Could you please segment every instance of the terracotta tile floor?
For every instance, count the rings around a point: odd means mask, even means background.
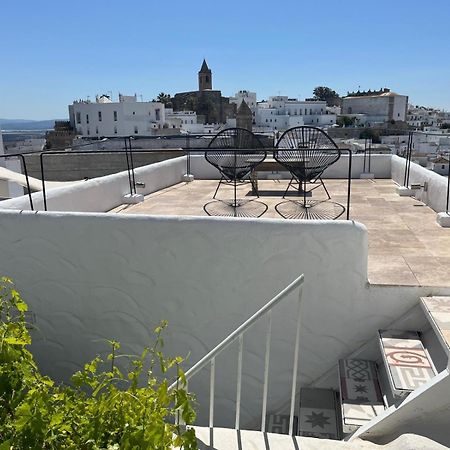
[[[392,180],[365,180],[353,179],[352,184],[350,218],[366,225],[369,233],[369,259],[368,263],[369,281],[376,284],[450,286],[450,228],[444,229],[436,224],[436,212],[413,198],[397,196],[396,185]],[[122,205],[112,211],[120,213],[163,215],[184,215],[205,216],[204,205],[211,201],[217,182],[213,180],[196,180],[191,183],[181,183],[146,196],[145,202],[135,205]],[[262,218],[281,218],[274,206],[283,201],[282,194],[287,185],[286,180],[259,180],[260,200],[269,207]],[[326,185],[334,201],[342,204],[346,204],[347,180],[326,180]],[[225,199],[232,197],[232,189],[226,186],[219,189],[218,198]],[[249,198],[249,185],[238,187],[238,198]],[[313,193],[313,198],[323,198],[323,190],[320,188]],[[345,219],[345,214],[339,219]]]

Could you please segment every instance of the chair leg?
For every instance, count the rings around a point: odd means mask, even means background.
[[[331,199],[331,197],[321,177],[319,177],[321,183],[328,197],[328,199]]]
[[[252,186],[252,192],[258,199],[259,197],[258,186],[258,182],[257,178],[250,177],[250,182]]]
[[[222,175],[220,180],[215,191],[214,196],[213,194],[213,199],[215,199],[220,186],[223,180],[224,176]]]
[[[294,177],[293,175],[283,195],[283,199],[284,199],[294,179]]]

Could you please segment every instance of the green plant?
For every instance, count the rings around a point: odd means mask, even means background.
[[[156,336],[151,347],[145,348],[139,357],[120,354],[120,343],[109,341],[111,351],[106,360],[97,357],[72,377],[72,385],[58,385],[48,377],[41,375],[27,346],[32,343],[25,319],[26,305],[9,279],[3,277],[0,281],[0,450],[31,449],[84,449],[88,450],[111,449],[143,449],[162,450],[178,447],[188,450],[197,449],[194,429],[176,425],[177,418],[182,418],[186,424],[192,424],[195,418],[191,397],[185,389],[186,381],[180,368],[181,358],[165,358],[162,352],[163,342],[161,334],[167,323],[162,323],[155,331]],[[170,369],[175,370],[179,380],[179,387],[170,391],[167,374]],[[118,360],[123,362],[127,369],[119,369]]]

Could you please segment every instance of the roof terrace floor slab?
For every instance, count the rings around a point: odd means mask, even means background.
[[[450,286],[450,229],[440,227],[436,222],[436,212],[413,197],[400,197],[396,192],[396,183],[389,179],[352,179],[350,219],[363,223],[368,228],[369,242],[368,276],[370,283],[379,284],[442,286]],[[126,214],[206,216],[204,205],[211,201],[218,182],[217,180],[196,180],[190,183],[180,183],[145,196],[144,202],[133,205],[120,205],[111,212]],[[288,180],[259,180],[259,191],[264,194],[258,200],[269,206],[262,217],[282,219],[274,207],[285,200],[296,200],[292,195],[283,200],[282,196],[287,186]],[[346,205],[347,199],[347,180],[326,179],[325,182],[333,201]],[[237,197],[252,200],[250,185],[244,185],[237,188]],[[216,199],[231,199],[234,191],[228,186],[221,186]],[[324,199],[324,192],[321,187],[313,192],[313,199]],[[346,218],[344,213],[339,220]]]

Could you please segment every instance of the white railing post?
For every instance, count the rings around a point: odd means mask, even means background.
[[[296,393],[297,382],[298,364],[299,345],[300,329],[300,322],[301,318],[300,314],[301,306],[302,286],[300,286],[298,303],[297,322],[295,342],[294,355],[293,374],[292,379],[291,402],[290,410],[289,429],[289,435],[293,436],[294,413],[295,409]]]
[[[242,375],[242,368],[243,346],[243,334],[239,336],[238,360],[237,379],[236,402],[236,408],[235,427],[236,431],[240,429],[240,411],[241,397]]]
[[[268,316],[268,322],[266,336],[265,364],[264,369],[264,374],[263,397],[262,411],[261,426],[261,431],[264,432],[266,431],[266,422],[267,406],[268,384],[269,369],[270,353],[271,335],[272,321],[272,311],[269,311]]]
[[[216,356],[220,354],[232,344],[236,339],[239,342],[238,351],[237,385],[236,390],[236,405],[235,428],[240,430],[240,418],[242,383],[243,345],[245,332],[264,316],[268,315],[268,322],[266,336],[263,395],[263,399],[261,417],[261,431],[265,432],[266,424],[269,371],[272,325],[272,316],[271,312],[273,308],[291,293],[294,289],[299,288],[297,322],[295,342],[291,397],[291,401],[289,425],[289,434],[293,435],[293,428],[297,382],[299,351],[300,325],[300,311],[303,281],[305,276],[301,275],[291,283],[236,329],[212,350],[186,372],[185,377],[186,381],[189,380],[201,370],[209,364],[210,366],[210,382],[209,427],[214,428],[215,373],[215,364]],[[168,388],[171,390],[177,387],[178,379]]]
[[[210,365],[210,395],[209,416],[209,427],[213,429],[214,415],[214,405],[215,383],[215,358],[214,356],[211,360]]]

